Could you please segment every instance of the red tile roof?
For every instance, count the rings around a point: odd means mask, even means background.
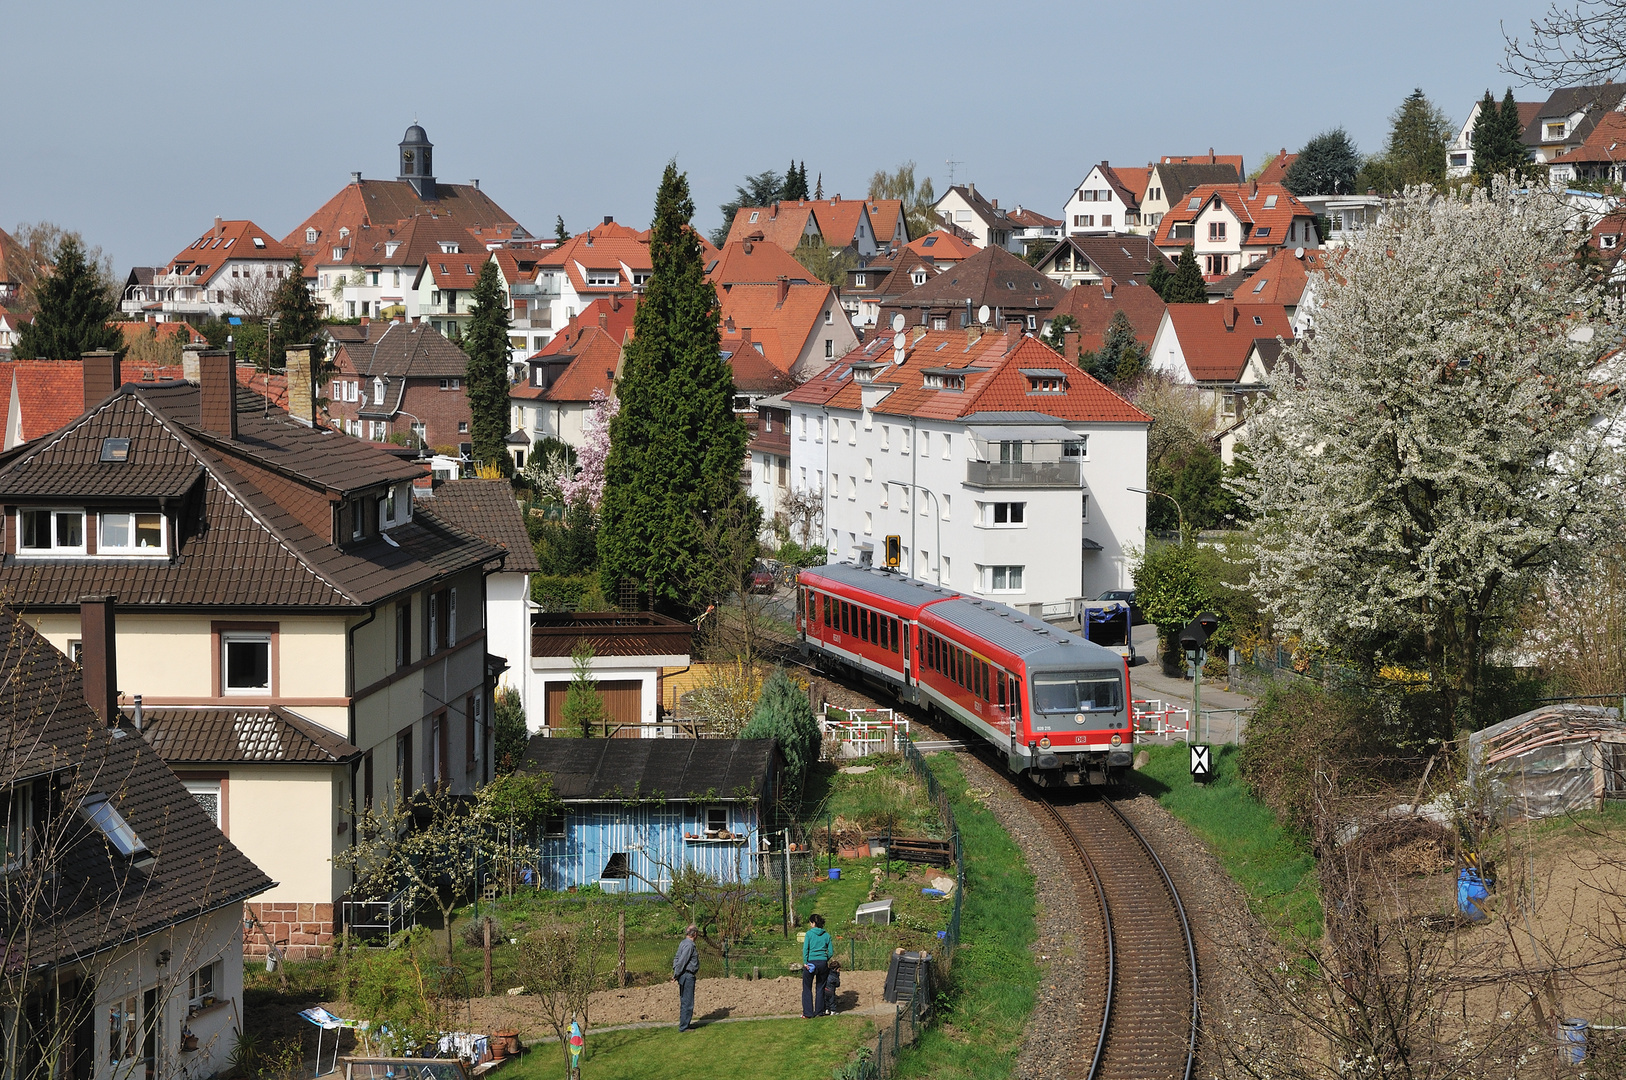
[[[875,371],[872,385],[894,385],[898,387],[871,408],[874,413],[951,420],[989,412],[1031,412],[1075,422],[1148,424],[1150,417],[1082,371],[1065,364],[1057,354],[1034,338],[989,332],[974,340],[965,330],[929,331],[921,335],[910,329],[904,365],[895,365],[890,335],[882,335],[785,396],[788,401],[856,411],[862,408],[862,385],[853,379],[853,364],[869,362],[887,365]],[[1036,392],[1023,369],[1065,370],[1064,391]],[[926,387],[924,369],[964,373],[964,390]]]
[[[846,200],[838,197],[833,199],[790,201],[781,201],[766,207],[741,207],[737,212],[726,241],[731,243],[761,232],[764,239],[793,252],[806,230],[807,220],[810,215],[824,241],[834,249],[858,244],[858,224],[866,218],[868,206],[874,205],[887,215],[890,223],[886,228],[870,217],[871,241],[878,240],[881,246],[891,238],[896,227],[896,218],[903,211],[899,200]],[[751,219],[752,214],[758,215],[755,223]]]
[[[364,180],[346,185],[284,238],[281,243],[300,252],[308,277],[318,263],[332,264],[332,249],[370,241],[371,229],[387,227],[418,216],[454,219],[462,228],[487,227],[511,227],[516,222],[483,191],[470,185],[436,183],[437,199],[423,200],[409,182],[398,180]],[[315,243],[306,242],[307,229],[317,229]],[[348,236],[340,238],[341,229],[348,229]]]
[[[1306,250],[1301,258],[1294,249],[1282,248],[1272,255],[1266,262],[1251,269],[1250,275],[1236,288],[1235,301],[1255,304],[1298,306],[1308,283],[1309,272],[1324,267],[1326,254],[1321,250]]]
[[[540,254],[538,268],[562,270],[578,293],[606,294],[630,292],[634,286],[629,273],[649,273],[652,269],[647,230],[642,232],[613,222],[606,222],[573,237],[567,242]],[[619,275],[615,286],[588,285],[585,276],[586,270],[614,270]]]
[[[900,220],[905,220],[902,200],[894,199],[870,199],[865,201],[877,244],[884,244],[891,241],[897,232]]]
[[[565,369],[548,390],[522,383],[510,388],[510,398],[570,402],[590,402],[596,390],[613,396],[614,373],[618,366],[622,347],[632,334],[638,299],[602,298],[591,303],[540,351],[533,355],[532,359],[571,357]]]
[[[274,407],[286,411],[288,407],[288,387],[286,374],[266,374],[253,366],[240,364],[234,369],[238,385],[243,389],[251,391]]]
[[[1161,164],[1192,164],[1215,165],[1231,165],[1235,170],[1238,177],[1246,176],[1243,164],[1243,157],[1239,155],[1214,155],[1211,150],[1208,154],[1196,155],[1166,155],[1159,159]]]
[[[1583,144],[1550,159],[1549,164],[1564,164],[1587,163],[1610,164],[1626,161],[1626,152],[1620,144],[1626,144],[1626,114],[1611,111],[1600,118],[1597,123],[1587,135]]]
[[[775,243],[768,242],[736,241],[726,244],[717,258],[707,262],[707,280],[713,284],[725,288],[741,284],[773,284],[782,276],[793,282],[812,283],[820,280]]]
[[[981,249],[939,227],[907,244],[909,250],[931,258],[935,262],[941,264],[960,262],[974,255]]]
[[[231,220],[220,222],[173,257],[166,266],[169,271],[175,273],[196,273],[200,284],[211,280],[222,270],[228,260],[293,260],[294,252],[290,247],[276,240],[250,220]]]
[[[1147,178],[1151,169],[1117,169],[1103,161],[1097,168],[1105,179],[1114,190],[1120,200],[1131,210],[1138,210],[1141,198],[1145,191]],[[1138,186],[1135,182],[1137,172],[1140,174]]]
[[[1059,227],[1064,223],[1059,219],[1051,218],[1021,206],[1018,206],[1007,212],[1007,217],[1014,224],[1026,228]]]
[[[1266,165],[1263,170],[1255,179],[1262,184],[1267,183],[1278,184],[1283,183],[1287,172],[1298,158],[1298,154],[1288,154],[1283,147],[1280,153],[1272,158]]]
[[[121,322],[112,324],[118,327],[123,337],[125,347],[129,348],[139,339],[147,336],[150,330],[157,340],[163,341],[178,335],[187,343],[205,341],[204,337],[188,324],[181,322]]]
[[[0,362],[0,417],[4,417],[6,433],[14,438],[7,441],[13,445],[38,438],[65,426],[84,412],[83,390],[84,376],[82,365],[77,361],[18,360]]]
[[[1188,372],[1197,382],[1233,382],[1240,378],[1254,339],[1279,337],[1292,340],[1293,329],[1284,307],[1279,304],[1247,304],[1224,301],[1214,304],[1173,304],[1167,306],[1167,315],[1178,338]]]
[[[779,284],[763,285],[741,284],[724,291],[719,287],[720,315],[724,328],[749,329],[758,340],[776,339],[779,362],[789,372],[818,327],[823,325],[824,311],[834,308],[837,318],[845,318],[830,286],[820,280],[805,284],[788,283],[782,299]]]
[[[1150,347],[1167,305],[1151,288],[1143,284],[1132,285],[1124,282],[1114,282],[1111,294],[1107,294],[1105,285],[1077,285],[1067,290],[1050,316],[1053,321],[1063,315],[1072,316],[1080,336],[1080,347],[1087,351],[1098,351],[1102,346],[1104,333],[1114,314],[1122,310],[1135,330],[1137,340]]]
[[[725,244],[758,237],[791,253],[802,243],[810,222],[832,247],[841,247],[824,234],[812,208],[813,204],[805,202],[783,202],[764,207],[741,207],[737,212],[726,240]]]

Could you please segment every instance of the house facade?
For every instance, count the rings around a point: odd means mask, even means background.
[[[645,892],[668,889],[675,875],[692,867],[720,881],[750,881],[766,871],[763,857],[779,785],[780,755],[773,740],[678,739],[638,741],[611,739],[532,739],[521,770],[548,778],[564,809],[545,825],[537,868],[539,887],[556,890],[597,886],[606,891]]]
[[[463,351],[421,319],[366,324],[366,337],[341,341],[333,358],[337,369],[325,388],[329,421],[348,434],[377,443],[404,435],[412,446],[450,449],[457,454],[470,440],[471,409],[464,384],[468,359]]]
[[[1064,288],[1085,284],[1099,284],[1109,278],[1121,284],[1145,284],[1152,267],[1161,264],[1171,274],[1175,267],[1172,261],[1146,237],[1073,235],[1066,238],[1035,264],[1035,268]]]
[[[1258,387],[1244,388],[1243,379],[1256,341],[1294,340],[1294,327],[1285,307],[1280,304],[1254,304],[1225,301],[1209,304],[1168,304],[1151,345],[1150,368],[1180,383],[1198,387],[1219,428],[1228,427],[1243,415],[1247,397]]]
[[[277,287],[294,269],[294,252],[247,219],[226,221],[216,217],[212,228],[152,274],[147,282],[126,288],[119,308],[132,318],[199,323],[212,318],[223,318],[269,311]]]
[[[578,449],[584,443],[586,418],[597,396],[612,397],[624,346],[630,338],[638,299],[626,300],[611,298],[594,301],[540,351],[528,359],[523,377],[510,388],[511,430],[523,436],[523,444],[515,440],[516,467],[523,467],[536,442],[552,437]]]
[[[595,652],[590,664],[612,739],[649,738],[678,734],[675,726],[660,723],[664,670],[689,668],[693,625],[649,612],[535,612],[531,617],[529,655],[525,676],[530,684],[525,693],[527,725],[533,735],[549,736],[565,726],[564,704],[573,676],[573,654],[583,641]]]
[[[972,257],[925,280],[922,284],[877,306],[877,324],[892,329],[894,316],[902,317],[901,327],[923,326],[936,330],[964,328],[984,322],[1000,330],[1012,324],[1036,333],[1046,329],[1051,311],[1060,300],[1062,287],[1002,247],[986,247]],[[982,308],[989,309],[985,319],[980,313]]]
[[[1313,210],[1281,185],[1256,184],[1206,185],[1190,192],[1184,203],[1167,212],[1157,227],[1153,242],[1172,259],[1177,259],[1185,246],[1191,244],[1206,279],[1220,279],[1248,265],[1263,261],[1282,249],[1316,249],[1322,246]]]
[[[997,200],[990,200],[976,191],[975,183],[963,185],[953,185],[933,204],[933,211],[939,220],[965,232],[971,243],[980,248],[997,247],[1009,249],[1012,243],[1013,227],[1006,212],[999,210]]]
[[[1191,190],[1204,185],[1236,184],[1241,182],[1240,160],[1220,157],[1194,159],[1173,157],[1166,157],[1150,167],[1141,201],[1141,219],[1143,228],[1154,230],[1170,209],[1181,204]]]
[[[901,350],[884,334],[825,374],[788,393],[792,490],[824,494],[824,538],[830,560],[878,565],[886,536],[898,535],[902,552],[900,573],[1060,619],[1072,616],[1071,600],[1130,586],[1130,553],[1145,541],[1145,496],[1130,489],[1145,486],[1147,416],[1011,323],[1003,334],[978,325],[947,330],[907,329]]]
[[[1070,195],[1063,209],[1063,229],[1067,235],[1095,235],[1136,233],[1142,230],[1140,204],[1146,188],[1151,168],[1132,168],[1116,169],[1103,161],[1092,168]]]
[[[216,799],[219,827],[280,885],[249,910],[264,923],[282,922],[266,904],[297,904],[304,946],[325,946],[333,925],[333,903],[352,884],[330,857],[350,845],[351,807],[391,798],[395,780],[408,791],[436,782],[466,793],[490,774],[489,682],[483,600],[486,573],[501,568],[505,550],[413,511],[412,485],[424,468],[315,423],[309,350],[289,350],[290,413],[237,388],[229,354],[203,352],[198,382],[123,383],[112,354],[87,354],[83,362],[87,412],[54,435],[37,440],[0,467],[0,500],[7,524],[0,581],[14,604],[51,643],[72,655],[83,646],[77,609],[80,595],[119,596],[118,648],[125,661],[121,705],[151,710],[187,738],[174,745],[175,763]]]
[[[243,904],[272,888],[273,880],[212,824],[207,807],[182,784],[143,738],[139,716],[119,710],[113,605],[100,596],[83,604],[80,664],[73,664],[24,618],[8,609],[0,613],[8,643],[2,675],[11,692],[0,706],[0,879],[5,915],[0,931],[8,961],[6,996],[0,999],[0,1072],[9,1077],[52,1076],[90,1080],[226,1071],[243,1018]]]
[[[925,283],[943,269],[932,257],[918,253],[912,245],[883,252],[847,271],[845,283],[841,291],[840,300],[854,328],[868,328],[876,325],[880,308],[885,303]],[[934,234],[926,238],[935,241],[946,234]]]

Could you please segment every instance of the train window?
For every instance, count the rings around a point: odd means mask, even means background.
[[[874,642],[874,613],[868,609],[860,609],[861,623],[861,637],[865,642]]]
[[[955,680],[962,688],[966,686],[965,655],[962,650],[955,648],[953,652]]]
[[[900,652],[900,644],[899,621],[894,618],[889,618],[890,632],[889,630],[890,640],[889,649],[896,654]]]
[[[997,705],[1002,708],[1006,706],[1007,700],[1005,674],[999,669],[995,668],[993,672],[997,698]]]
[[[1090,672],[1049,672],[1034,674],[1033,687],[1035,710],[1041,713],[1067,713],[1093,711],[1119,711],[1123,706],[1121,677],[1117,672],[1107,671]]]
[[[821,594],[822,606],[822,623],[827,627],[831,625],[831,597],[827,594]]]
[[[1012,717],[1020,717],[1021,713],[1021,703],[1018,683],[1015,676],[1010,676],[1009,697],[1011,713]]]
[[[852,616],[854,608],[852,604],[842,601],[842,627],[843,633],[848,634],[854,633],[853,620]]]

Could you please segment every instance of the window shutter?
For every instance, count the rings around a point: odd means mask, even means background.
[[[448,647],[455,646],[457,639],[457,591],[455,587],[448,590],[448,599],[449,609],[447,631],[447,641]]]

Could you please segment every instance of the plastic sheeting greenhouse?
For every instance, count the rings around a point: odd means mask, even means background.
[[[1470,781],[1487,794],[1500,817],[1535,818],[1598,808],[1604,799],[1626,799],[1626,728],[1618,709],[1558,703],[1524,713],[1470,735]]]

